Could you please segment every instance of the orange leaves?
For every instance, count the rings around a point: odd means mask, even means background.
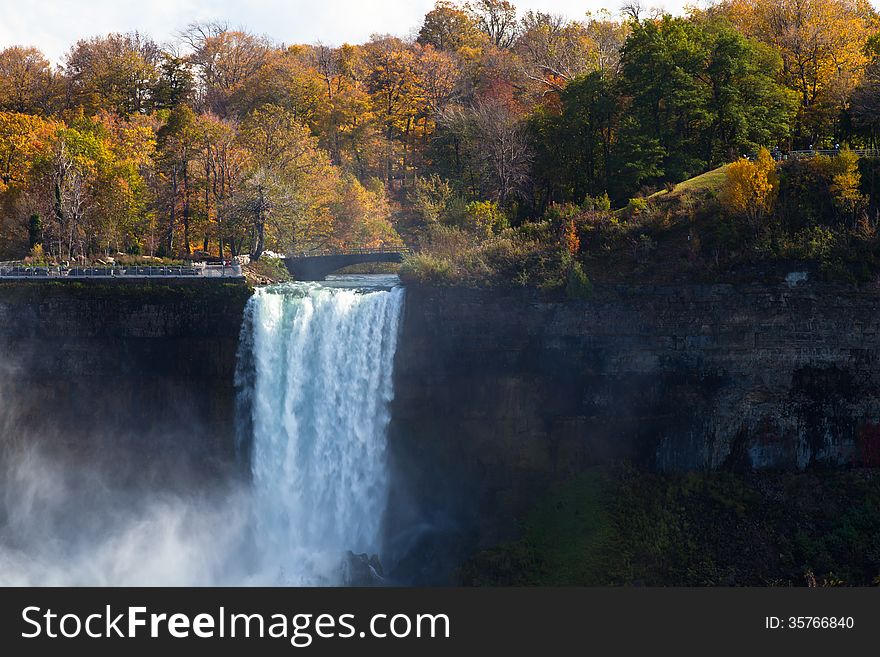
[[[563,243],[565,248],[572,256],[576,256],[580,250],[580,240],[576,223],[574,218],[572,218],[564,225],[563,236]]]
[[[783,57],[786,83],[800,92],[805,107],[813,104],[823,96],[842,96],[858,82],[867,63],[865,45],[869,36],[878,29],[876,16],[864,0],[727,0],[722,7],[737,27],[745,34],[776,48]]]
[[[48,153],[50,149],[52,137],[59,127],[57,123],[35,116],[12,112],[0,112],[0,193],[15,185],[24,183],[37,158]]]

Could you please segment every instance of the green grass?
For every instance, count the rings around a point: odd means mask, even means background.
[[[730,165],[726,164],[713,170],[686,180],[676,185],[672,191],[662,190],[657,192],[648,197],[649,199],[670,198],[685,195],[710,194],[717,194],[720,190],[726,178],[728,169]]]

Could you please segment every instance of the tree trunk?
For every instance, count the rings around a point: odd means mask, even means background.
[[[190,196],[188,172],[188,166],[184,166],[183,173],[183,183],[184,199],[183,214],[184,236],[184,241],[185,255],[191,255],[190,228]]]
[[[177,172],[176,168],[172,172],[172,197],[167,230],[165,241],[167,255],[170,256],[173,251],[173,242],[174,232],[176,228],[176,212],[177,190]]]
[[[251,254],[252,260],[258,260],[261,256],[265,248],[265,210],[266,206],[264,193],[261,189],[259,197],[255,226],[255,240]]]

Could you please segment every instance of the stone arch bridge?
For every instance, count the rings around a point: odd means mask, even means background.
[[[367,263],[400,262],[410,253],[409,249],[402,247],[379,247],[315,252],[296,254],[284,258],[285,265],[290,273],[296,280],[307,281],[323,280],[327,275],[344,268],[354,265]]]

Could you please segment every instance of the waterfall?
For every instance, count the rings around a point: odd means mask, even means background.
[[[388,405],[393,396],[392,370],[404,289],[358,288],[311,283],[289,283],[256,290],[249,304],[242,333],[237,380],[239,395],[240,431],[249,450],[253,492],[255,549],[262,562],[261,570],[277,584],[307,585],[340,583],[341,566],[346,552],[380,554],[380,528],[388,496],[386,437],[389,415]]]

